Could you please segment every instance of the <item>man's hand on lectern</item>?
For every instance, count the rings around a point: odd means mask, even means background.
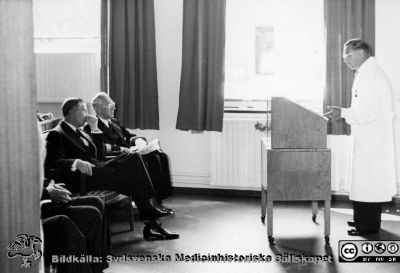
[[[327,113],[323,114],[325,116],[332,119],[337,120],[341,118],[341,108],[337,106],[327,106],[327,107],[329,111]]]

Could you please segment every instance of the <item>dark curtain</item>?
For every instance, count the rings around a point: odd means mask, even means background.
[[[324,95],[324,112],[327,111],[326,105],[334,105],[344,107],[349,107],[351,102],[351,88],[354,77],[354,72],[349,69],[344,63],[342,58],[343,54],[343,44],[348,40],[352,38],[360,38],[364,40],[374,48],[375,44],[375,0],[325,0],[325,16],[326,38],[327,49],[326,60],[327,67],[326,74],[326,89]],[[338,121],[329,121],[328,128],[328,134],[350,134],[350,127],[342,118]]]
[[[225,32],[225,12],[226,4],[225,0],[184,0],[183,11],[183,32],[182,67],[180,88],[179,107],[176,128],[182,130],[205,131],[222,131],[224,104],[224,96],[223,92],[224,74]]]
[[[109,94],[117,104],[116,117],[125,125],[130,128],[151,129],[159,129],[158,94],[156,62],[155,28],[154,15],[154,0],[112,0],[110,3],[110,25],[109,42],[110,46],[109,55]]]
[[[101,0],[101,24],[100,28],[101,52],[101,58],[100,83],[101,91],[108,93],[109,91],[108,73],[109,63],[109,43],[108,39],[109,29],[109,6],[110,0]]]

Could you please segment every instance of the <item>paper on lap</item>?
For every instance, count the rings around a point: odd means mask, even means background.
[[[140,141],[138,141],[139,139],[136,141],[136,145],[135,146],[131,146],[130,149],[132,151],[137,152],[141,154],[147,154],[154,151],[159,150],[160,150],[159,141],[158,139],[155,139],[150,142],[147,145],[146,142],[144,140]]]

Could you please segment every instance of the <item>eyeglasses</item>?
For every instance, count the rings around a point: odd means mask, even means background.
[[[343,54],[343,59],[345,59],[353,55],[354,53],[352,50],[351,52]]]
[[[84,107],[81,107],[75,110],[79,111],[88,112],[88,109]]]
[[[111,110],[115,110],[116,108],[116,103],[110,103],[108,106],[109,109]]]

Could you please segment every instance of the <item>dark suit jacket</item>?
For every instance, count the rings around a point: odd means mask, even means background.
[[[73,131],[71,127],[63,121],[58,126],[48,133],[46,140],[47,142],[46,146],[47,154],[45,161],[45,170],[47,171],[51,169],[71,170],[73,162],[77,159],[88,161],[96,165],[97,162],[104,159],[104,139],[102,133],[97,133],[90,136],[85,133],[83,133],[89,144],[89,147],[85,146],[80,137],[77,133]]]
[[[122,154],[110,160],[105,160],[104,153],[105,149],[103,133],[95,133],[90,136],[84,133],[85,138],[90,143],[89,147],[85,146],[77,132],[74,132],[68,124],[61,122],[60,125],[48,133],[46,146],[47,154],[45,161],[45,169],[46,177],[51,178],[52,169],[65,171],[64,177],[66,186],[70,191],[74,192],[78,191],[78,188],[76,175],[80,175],[80,171],[71,172],[73,162],[77,159],[88,161],[96,166],[92,169],[92,176],[86,176],[86,190],[113,190],[133,197],[135,202],[140,198],[144,199],[153,197],[155,192],[142,157],[138,154]]]

